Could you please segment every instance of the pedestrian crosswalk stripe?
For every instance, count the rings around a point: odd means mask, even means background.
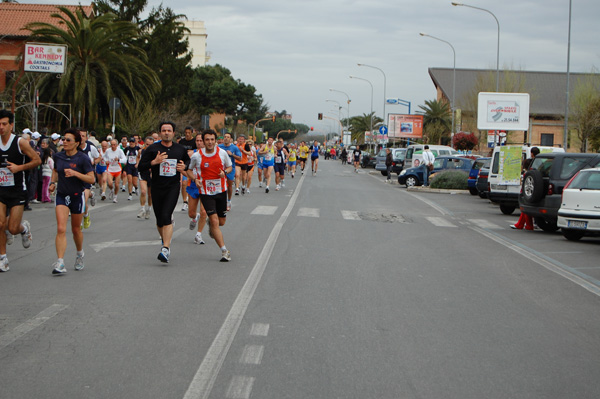
[[[257,206],[251,213],[251,214],[258,215],[274,215],[278,207],[276,206]]]
[[[457,226],[443,218],[439,217],[426,217],[427,220],[436,226],[441,227],[457,227]]]
[[[503,229],[502,227],[489,221],[485,219],[470,219],[469,221],[477,226],[481,228],[494,229]]]
[[[342,215],[345,220],[361,220],[361,216],[360,218],[358,211],[341,210]]]
[[[320,209],[318,208],[300,208],[298,211],[298,216],[309,217],[320,217]]]

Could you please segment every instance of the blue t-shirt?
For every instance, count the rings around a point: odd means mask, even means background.
[[[314,145],[310,147],[311,155],[311,157],[319,157],[319,146],[315,145]]]
[[[58,193],[65,196],[83,192],[85,188],[83,181],[76,177],[65,177],[65,169],[72,169],[83,174],[86,174],[94,170],[93,169],[89,156],[81,151],[77,151],[77,153],[72,156],[68,156],[64,150],[53,155],[54,167],[58,175]]]
[[[233,143],[228,146],[224,144],[219,144],[218,147],[226,151],[230,151],[233,155],[240,157],[242,156],[240,149]],[[234,180],[235,177],[236,163],[235,159],[230,154],[230,158],[232,162],[232,171],[228,174],[227,175],[227,179],[230,180]]]

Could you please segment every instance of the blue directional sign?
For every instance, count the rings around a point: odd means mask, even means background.
[[[383,135],[387,135],[388,133],[388,129],[386,125],[382,125],[379,129],[379,133]]]

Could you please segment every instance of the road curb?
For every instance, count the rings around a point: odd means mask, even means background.
[[[453,189],[441,189],[419,186],[412,186],[414,187],[409,187],[408,186],[407,191],[421,192],[433,193],[444,194],[454,194],[452,195],[461,194],[469,194],[471,193],[467,190]]]

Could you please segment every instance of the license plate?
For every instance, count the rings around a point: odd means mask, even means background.
[[[507,190],[507,186],[505,185],[492,185],[492,189],[499,191],[505,191]]]
[[[587,229],[587,222],[585,221],[581,221],[569,220],[568,222],[568,226],[569,228],[578,229]]]

